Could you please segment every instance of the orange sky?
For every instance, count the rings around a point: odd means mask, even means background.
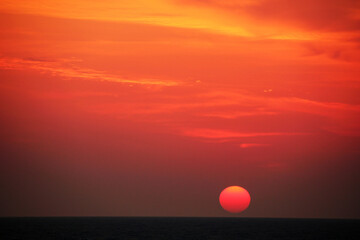
[[[229,185],[243,185],[252,195],[254,206],[246,211],[247,216],[358,217],[359,209],[353,205],[360,199],[358,195],[350,197],[359,182],[353,171],[358,167],[360,127],[360,2],[355,0],[308,0],[300,1],[278,0],[134,0],[130,1],[4,0],[0,3],[0,84],[3,157],[1,181],[8,196],[4,204],[8,207],[0,213],[4,215],[171,215],[222,216],[223,212],[212,202],[221,189]],[[339,186],[347,185],[336,198],[315,212],[331,194],[326,182]],[[61,189],[54,193],[48,205],[33,210],[31,206],[37,202],[43,203],[47,191],[55,186]],[[281,204],[296,196],[303,200],[315,195],[315,201],[281,208]],[[76,211],[68,206],[82,203],[83,198],[93,198],[93,202]],[[125,192],[128,198],[122,200],[131,207],[122,208],[115,203],[122,196],[120,192]],[[200,187],[204,193],[196,195],[195,203],[182,199],[199,192]],[[340,210],[333,209],[338,200],[350,206]],[[275,209],[261,203],[265,201],[278,204]],[[30,195],[29,203],[21,203],[21,197]],[[290,191],[294,186],[304,190],[300,193]],[[62,205],[54,199],[60,195],[64,198]],[[70,194],[79,194],[75,200],[66,198]],[[130,203],[135,201],[143,206],[137,209]],[[145,205],[137,196],[150,199]],[[94,181],[94,188],[86,187],[89,181]],[[268,192],[267,187],[275,188],[275,192]],[[165,200],[173,202],[164,208]],[[11,201],[21,205],[17,210]],[[156,195],[146,189],[155,189]],[[141,195],[133,189],[141,189]],[[98,207],[102,203],[108,207]]]

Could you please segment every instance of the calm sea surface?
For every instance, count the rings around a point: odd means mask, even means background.
[[[82,218],[0,218],[0,239],[111,239],[225,239],[325,239],[329,240],[334,239],[353,239],[360,240],[360,220],[290,219],[271,219],[249,218],[174,218],[160,217],[156,218],[148,217],[132,217],[128,218],[122,217],[117,218],[95,217]]]

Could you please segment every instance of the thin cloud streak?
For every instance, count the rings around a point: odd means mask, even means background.
[[[190,129],[188,130],[184,130],[182,133],[183,135],[192,137],[203,138],[215,139],[240,138],[260,137],[269,136],[288,136],[305,135],[309,135],[309,133],[304,133],[282,132],[238,132],[226,130],[212,129]]]
[[[239,145],[241,149],[242,148],[249,148],[258,147],[262,147],[269,146],[269,144],[265,144],[253,143],[243,143]]]
[[[23,70],[27,69],[39,71],[48,73],[62,77],[67,78],[82,79],[86,80],[99,81],[103,81],[119,83],[146,85],[173,86],[181,85],[181,83],[176,81],[170,80],[165,81],[158,79],[145,79],[147,78],[139,79],[127,79],[113,74],[109,74],[104,72],[91,69],[87,68],[83,68],[75,66],[67,67],[62,66],[63,63],[71,63],[77,61],[64,59],[58,62],[52,61],[35,60],[16,58],[0,58],[0,69],[17,70]]]

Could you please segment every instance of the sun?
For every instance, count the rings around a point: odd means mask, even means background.
[[[239,213],[243,211],[248,208],[251,199],[250,196],[249,192],[245,189],[239,186],[230,186],[226,188],[220,193],[219,200],[220,204],[224,210],[225,210],[232,213]]]

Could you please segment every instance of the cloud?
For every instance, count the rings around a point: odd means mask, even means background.
[[[1,1],[0,8],[2,12],[50,16],[55,17],[73,19],[88,19],[101,21],[122,22],[128,22],[171,27],[193,29],[212,32],[220,34],[227,34],[241,36],[248,36],[249,32],[245,30],[240,26],[232,23],[221,18],[217,17],[217,13],[208,9],[195,8],[191,6],[174,4],[172,0],[154,0],[150,1],[146,0],[119,1],[113,0],[104,1],[96,0],[91,1],[83,0],[74,1],[66,0],[61,1],[55,0],[48,0],[45,5],[42,0],[34,0],[30,1],[24,0],[16,0],[12,1]]]
[[[360,2],[357,0],[306,0],[302,1],[284,0],[258,0],[236,1],[204,0],[172,0],[175,2],[185,5],[195,6],[199,8],[210,9],[217,12],[225,18],[229,18],[239,26],[250,32],[253,37],[260,39],[294,40],[307,42],[312,41],[316,42],[323,41],[326,45],[330,42],[342,42],[349,38],[358,38],[360,34]]]
[[[224,112],[217,111],[219,112],[213,111],[207,112],[200,114],[199,115],[207,117],[221,118],[228,119],[236,119],[242,117],[252,116],[277,115],[278,113],[279,112],[270,111],[266,111],[259,109],[255,109],[252,109],[252,111],[222,111]]]
[[[120,43],[159,43],[187,42],[190,40],[205,40],[210,41],[216,39],[226,39],[226,36],[221,35],[189,28],[181,28],[168,26],[149,24],[138,22],[108,21],[81,19],[72,19],[39,15],[21,14],[14,14],[0,12],[0,29],[1,27],[0,37],[3,41],[7,39],[10,40],[24,41],[69,42],[69,41],[82,42]]]
[[[83,19],[99,21],[130,23],[185,29],[191,29],[203,32],[210,32],[223,35],[238,36],[250,38],[283,39],[298,39],[302,40],[323,38],[329,40],[329,35],[323,36],[319,35],[325,32],[346,32],[348,38],[349,32],[355,32],[360,30],[360,3],[355,0],[319,0],[315,1],[309,0],[300,1],[282,0],[251,0],[239,1],[201,0],[158,0],[148,1],[144,0],[122,1],[109,0],[105,1],[88,1],[84,0],[74,1],[65,0],[60,2],[56,0],[48,0],[44,5],[42,0],[27,1],[23,0],[2,1],[0,8],[1,12],[47,16],[68,19]],[[105,35],[109,35],[109,31],[105,31]],[[315,30],[315,34],[307,32]]]
[[[108,73],[87,68],[82,68],[73,64],[80,60],[72,59],[62,59],[55,61],[38,60],[26,58],[4,58],[0,58],[0,68],[4,69],[17,70],[34,70],[51,74],[59,76],[64,78],[77,79],[89,80],[94,81],[103,81],[119,83],[130,84],[146,85],[169,86],[174,86],[181,85],[180,81],[168,80],[154,79],[148,78],[136,79],[132,79],[124,78],[120,76]]]
[[[258,137],[271,136],[285,136],[304,135],[308,135],[308,133],[301,133],[279,132],[238,132],[226,130],[216,129],[204,129],[198,128],[200,129],[188,129],[183,131],[182,134],[186,136],[196,137],[199,138],[220,139],[242,138]]]
[[[323,102],[296,97],[266,97],[259,95],[255,95],[243,93],[238,93],[231,91],[216,91],[203,94],[203,96],[212,99],[216,99],[220,102],[222,101],[234,106],[239,106],[246,107],[246,109],[252,109],[253,115],[256,115],[262,113],[277,113],[277,115],[281,114],[298,113],[310,114],[316,116],[322,117],[323,119],[322,129],[328,131],[343,135],[360,135],[360,105],[356,104],[349,104],[337,102]],[[238,116],[230,111],[227,116],[226,112],[218,116],[223,118],[237,118],[244,117],[239,114]],[[221,136],[221,132],[205,132],[200,131],[199,134],[205,136],[209,133],[209,136]],[[216,112],[212,115],[212,111],[208,111],[206,114],[215,116]],[[231,133],[223,133],[224,136],[228,135],[231,136]],[[258,111],[259,107],[262,111]]]
[[[356,31],[360,30],[360,21],[352,16],[354,11],[360,9],[359,1],[355,0],[319,0],[315,1],[311,0],[298,1],[284,0],[267,0],[263,1],[260,1],[260,4],[249,6],[244,10],[256,18],[266,21],[273,21],[280,22],[285,21],[291,24],[311,30],[330,31]]]
[[[241,143],[239,146],[242,148],[247,148],[260,147],[269,146],[269,144],[265,144],[251,143]]]
[[[202,0],[176,0],[184,3],[210,7],[221,10],[226,10],[235,14],[240,15],[244,14],[252,18],[266,22],[271,21],[278,24],[291,24],[313,30],[334,31],[347,31],[360,30],[359,12],[360,4],[358,0],[305,0],[301,1],[283,0],[259,0],[237,1]]]
[[[211,91],[207,88],[205,93],[197,93],[193,86],[178,88],[177,93],[164,91],[158,92],[144,92],[119,98],[114,102],[97,103],[87,107],[88,111],[95,113],[115,115],[122,119],[129,118],[147,122],[159,123],[167,127],[169,131],[181,135],[203,139],[221,141],[225,142],[233,139],[259,137],[292,136],[314,134],[320,131],[325,131],[343,135],[360,135],[360,105],[331,102],[323,102],[300,98],[290,97],[268,97],[246,93],[239,93],[232,91]],[[147,95],[146,100],[136,98],[139,94]],[[226,129],[221,128],[226,125]]]
[[[360,41],[356,39],[351,39],[353,40],[346,41],[339,43],[315,43],[317,42],[303,44],[307,50],[306,56],[320,56],[322,55],[332,59],[337,60],[349,62],[360,62],[360,50],[359,45]]]

